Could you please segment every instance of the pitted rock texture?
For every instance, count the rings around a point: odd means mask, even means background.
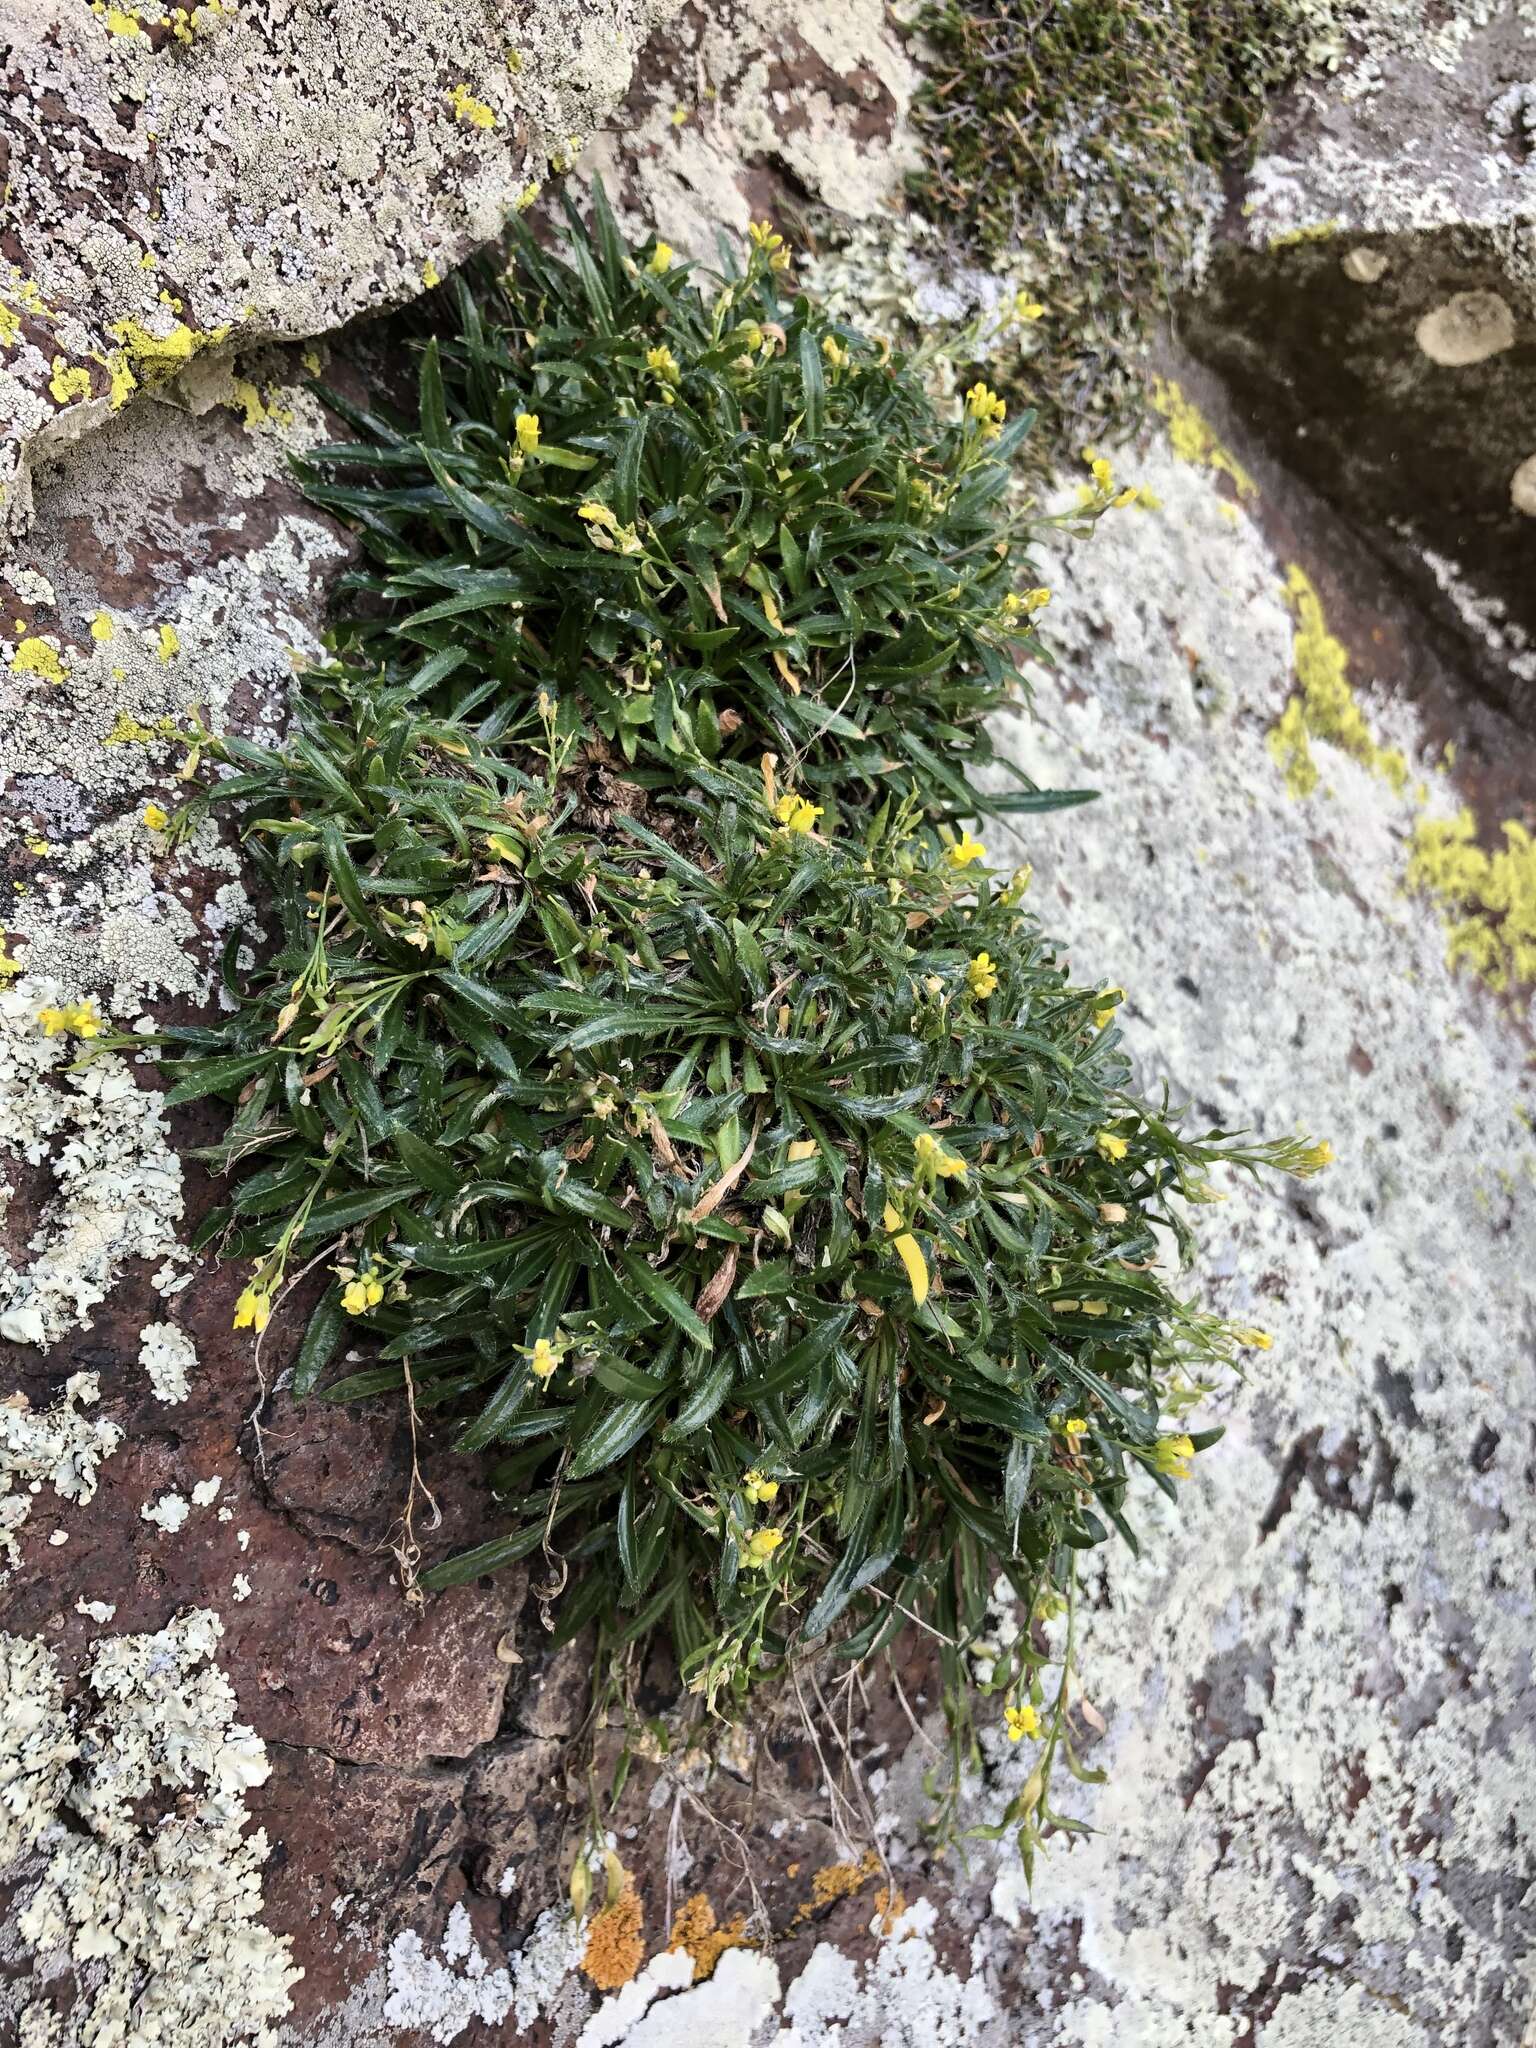
[[[313,336],[412,297],[498,232],[553,166],[563,167],[626,91],[637,48],[668,0],[411,0],[383,9],[360,0],[206,0],[167,9],[139,0],[97,9],[32,0],[10,22],[0,165],[6,188],[0,295],[0,528],[27,523],[35,450],[69,443],[209,350]]]

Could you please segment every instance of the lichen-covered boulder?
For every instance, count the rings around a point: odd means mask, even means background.
[[[530,203],[550,167],[564,167],[625,92],[638,46],[668,0],[535,0],[524,6],[413,0],[385,9],[356,0],[294,0],[261,9],[233,0],[56,6],[35,0],[14,23],[7,53],[6,125],[0,152],[7,202],[6,268],[0,275],[0,507],[13,531],[27,522],[31,449],[69,442],[207,352],[315,335],[413,296],[498,232],[510,213]]]

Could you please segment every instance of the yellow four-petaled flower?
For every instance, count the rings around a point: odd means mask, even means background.
[[[963,1178],[968,1170],[968,1162],[961,1156],[946,1151],[940,1141],[929,1132],[921,1132],[914,1141],[914,1148],[920,1171],[925,1174],[941,1178]]]
[[[742,1562],[746,1567],[754,1569],[766,1568],[785,1539],[779,1528],[767,1527],[753,1532],[747,1539],[742,1551]]]
[[[38,1021],[47,1037],[51,1038],[62,1035],[73,1035],[89,1040],[100,1034],[102,1022],[90,998],[80,1002],[56,1006],[46,1006],[38,1012]]]
[[[790,834],[809,835],[814,831],[817,820],[824,815],[824,807],[814,805],[802,795],[787,791],[778,798],[774,808],[774,817]]]
[[[984,438],[991,439],[999,436],[1006,413],[1006,402],[983,382],[979,381],[965,393],[965,403],[968,416],[980,425]]]
[[[1010,1741],[1017,1742],[1025,1738],[1038,1736],[1040,1729],[1039,1715],[1034,1706],[1026,1702],[1023,1706],[1010,1706],[1005,1709],[1005,1725]]]
[[[553,1375],[559,1364],[558,1355],[550,1339],[540,1338],[535,1341],[530,1356],[530,1369],[536,1378],[546,1380]]]
[[[1188,1478],[1195,1451],[1191,1438],[1183,1433],[1160,1439],[1153,1448],[1153,1466],[1159,1473],[1181,1479]]]
[[[945,857],[950,866],[962,869],[973,863],[986,859],[986,849],[984,843],[974,839],[966,832],[962,832],[960,839],[946,847]]]
[[[972,993],[981,1000],[990,997],[999,985],[996,967],[989,954],[984,951],[974,956],[967,967],[967,982]]]

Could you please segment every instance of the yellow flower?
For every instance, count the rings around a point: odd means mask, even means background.
[[[742,1553],[742,1562],[745,1567],[753,1569],[766,1568],[784,1539],[782,1530],[770,1527],[754,1531],[748,1538]]]
[[[1273,1347],[1273,1336],[1261,1328],[1252,1326],[1234,1328],[1233,1334],[1236,1341],[1245,1347],[1267,1350]]]
[[[769,221],[749,224],[749,238],[754,250],[765,255],[770,269],[776,272],[782,272],[788,268],[791,258],[782,235],[774,231]]]
[[[1106,1161],[1117,1162],[1125,1159],[1128,1149],[1127,1140],[1110,1130],[1103,1130],[1096,1134],[1095,1143],[1101,1155]]]
[[[962,869],[973,863],[986,859],[986,849],[983,843],[970,837],[969,832],[962,832],[960,839],[946,849],[946,859],[951,866]]]
[[[1025,1738],[1038,1736],[1040,1729],[1039,1715],[1032,1704],[1026,1703],[1018,1707],[1010,1706],[1005,1709],[1005,1725],[1010,1741],[1017,1742]]]
[[[559,1358],[553,1345],[547,1338],[539,1338],[532,1348],[529,1361],[531,1373],[542,1381],[547,1381],[558,1368]]]
[[[538,451],[541,430],[540,415],[529,412],[519,412],[515,419],[515,432],[518,451],[525,456],[531,456]]]
[[[938,1139],[928,1132],[921,1132],[914,1141],[914,1150],[921,1173],[942,1178],[963,1178],[968,1171],[968,1162],[958,1155],[947,1152]]]
[[[755,1504],[773,1501],[779,1490],[779,1482],[764,1477],[762,1473],[754,1468],[746,1473],[743,1480],[743,1490],[748,1500]]]
[[[966,409],[969,416],[981,425],[986,438],[994,438],[1000,433],[1002,423],[1006,416],[1006,402],[983,382],[976,382],[965,394]]]
[[[1076,1439],[1088,1433],[1089,1425],[1085,1418],[1073,1416],[1066,1419],[1062,1428],[1069,1439]]]
[[[1102,1006],[1094,1012],[1095,1028],[1102,1029],[1112,1020],[1115,1009],[1124,998],[1124,991],[1117,987],[1103,992],[1099,1000]]]
[[[823,354],[832,368],[839,369],[845,366],[849,359],[848,351],[831,335],[826,335],[821,344]]]
[[[1306,1177],[1334,1163],[1335,1155],[1330,1142],[1325,1140],[1317,1143],[1306,1150],[1292,1170],[1299,1176]]]
[[[1108,460],[1095,454],[1092,448],[1083,449],[1083,459],[1087,464],[1100,492],[1107,493],[1113,489],[1113,474],[1112,467]]]
[[[46,1006],[38,1012],[38,1019],[46,1037],[51,1038],[61,1035],[72,1034],[88,1039],[100,1035],[101,1021],[91,1001],[88,999],[82,1002],[57,1006]]]
[[[1188,1477],[1195,1452],[1193,1443],[1189,1436],[1180,1434],[1160,1439],[1153,1448],[1153,1466],[1159,1473],[1181,1479]]]
[[[917,1240],[911,1233],[903,1232],[892,1237],[892,1244],[907,1274],[914,1305],[920,1308],[927,1298],[930,1283],[927,1267]]]
[[[983,999],[991,996],[998,987],[998,977],[995,966],[987,952],[983,951],[972,959],[967,969],[967,979],[971,992],[977,997]]]
[[[154,831],[164,831],[169,821],[168,813],[156,803],[150,802],[145,807],[142,815],[145,826]]]
[[[385,1291],[383,1281],[372,1267],[367,1267],[344,1288],[340,1304],[349,1315],[363,1315],[383,1301]]]
[[[774,817],[792,834],[807,835],[813,832],[817,821],[824,813],[824,807],[813,805],[803,796],[786,791],[778,800],[774,808]]]
[[[1021,290],[1015,294],[1013,304],[1014,314],[1017,319],[1031,323],[1039,320],[1045,313],[1046,309],[1044,305],[1037,301],[1026,290]]]
[[[666,273],[674,261],[674,249],[663,240],[658,240],[655,248],[646,265],[647,272],[657,277]]]
[[[582,520],[610,531],[616,530],[618,522],[615,514],[608,506],[597,501],[585,501],[578,508],[578,517]]]
[[[1003,609],[1006,617],[1013,618],[1020,614],[1031,615],[1047,606],[1051,600],[1051,591],[1045,587],[1035,587],[1022,594],[1010,592],[1003,598]]]
[[[237,1299],[233,1321],[234,1329],[254,1328],[258,1335],[267,1328],[271,1312],[271,1299],[269,1291],[252,1283],[245,1288]]]
[[[647,366],[664,384],[676,385],[680,378],[680,369],[674,354],[667,345],[661,344],[648,350],[646,356]]]

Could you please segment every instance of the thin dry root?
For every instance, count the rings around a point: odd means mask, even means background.
[[[403,1361],[411,1446],[411,1466],[407,1494],[400,1518],[388,1546],[396,1562],[398,1578],[406,1603],[419,1610],[425,1605],[425,1596],[419,1584],[418,1570],[422,1552],[415,1533],[414,1517],[418,1496],[429,1506],[432,1518],[429,1527],[434,1530],[441,1524],[442,1516],[438,1503],[421,1475],[418,1453],[418,1432],[413,1380],[408,1359]]]

